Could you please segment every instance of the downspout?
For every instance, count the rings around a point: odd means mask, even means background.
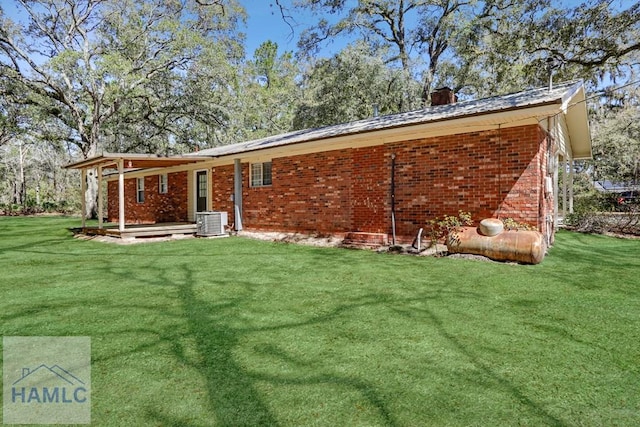
[[[558,200],[559,196],[558,175],[558,149],[554,149],[556,142],[553,132],[556,125],[554,118],[553,127],[551,117],[547,117],[548,140],[547,155],[547,173],[544,180],[550,180],[550,185],[545,181],[545,211],[546,243],[548,247],[552,245],[554,241],[554,234],[558,224]],[[548,213],[549,198],[552,202],[552,214]]]
[[[396,156],[394,152],[391,155],[391,215],[392,237],[392,243],[395,247],[396,243],[396,235],[395,212],[395,178]]]

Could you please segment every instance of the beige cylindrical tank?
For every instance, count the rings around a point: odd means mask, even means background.
[[[542,235],[539,231],[508,230],[492,237],[481,235],[475,227],[461,227],[458,231],[451,233],[447,240],[447,248],[450,253],[462,253],[482,255],[494,260],[503,261],[513,261],[531,264],[538,264],[544,259],[546,249]]]

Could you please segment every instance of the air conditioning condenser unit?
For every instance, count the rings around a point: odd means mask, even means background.
[[[200,212],[196,213],[196,223],[197,227],[196,234],[198,236],[221,236],[227,234],[225,229],[228,224],[228,216],[227,212],[208,211],[210,212]]]

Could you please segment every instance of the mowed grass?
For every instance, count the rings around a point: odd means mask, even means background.
[[[540,266],[525,266],[457,259],[414,257],[256,241],[243,238],[196,239],[125,246],[73,239],[67,227],[79,225],[76,218],[0,218],[0,330],[3,336],[90,336],[92,341],[92,424],[99,426],[245,426],[262,425],[285,426],[629,426],[640,425],[640,241],[559,232],[556,245]]]

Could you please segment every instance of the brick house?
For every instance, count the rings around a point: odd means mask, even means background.
[[[124,154],[107,154],[70,165],[85,171],[98,167],[100,180],[103,168],[116,167],[120,173],[106,177],[108,192],[107,214],[109,221],[118,222],[123,230],[125,224],[194,221],[197,211],[225,211],[236,229],[264,230],[341,235],[352,232],[377,233],[410,242],[429,219],[468,210],[476,221],[487,217],[509,218],[535,226],[551,244],[558,215],[572,209],[572,173],[566,173],[561,183],[558,172],[561,168],[570,171],[573,160],[591,157],[591,145],[584,88],[581,82],[569,83],[477,100],[455,102],[455,96],[445,88],[432,96],[436,105],[421,110],[273,136],[252,141],[207,149],[184,156],[164,157]]]

